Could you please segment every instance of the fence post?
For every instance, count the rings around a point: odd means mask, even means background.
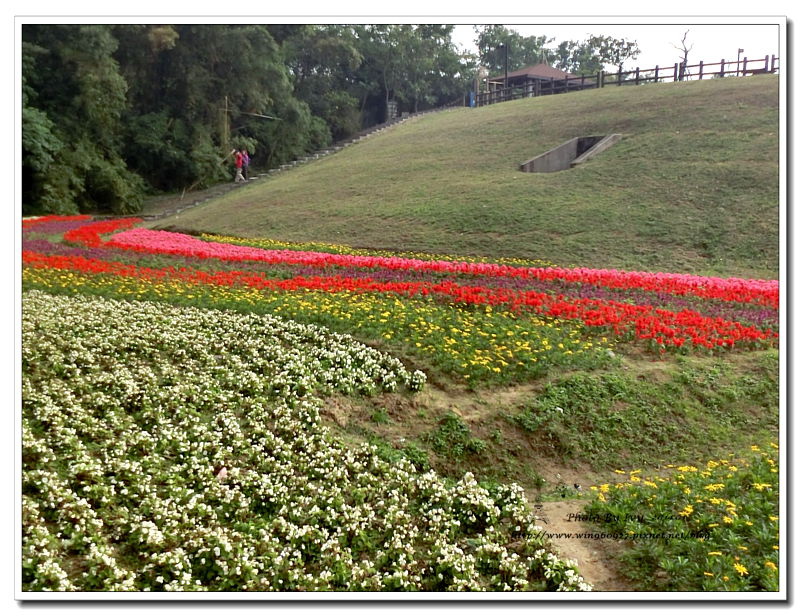
[[[618,86],[622,85],[622,70],[621,64],[618,68],[618,75],[617,84]]]
[[[743,60],[742,71],[742,76],[746,76],[747,60],[746,56]]]
[[[769,56],[767,55],[764,60],[765,64],[764,65],[764,71],[767,72],[768,68],[768,64]]]
[[[725,62],[724,57],[721,61],[720,66],[720,77],[725,77]]]
[[[659,67],[660,66],[656,65],[655,70],[655,83],[658,83],[659,81]]]
[[[555,82],[554,77],[551,77],[550,80],[550,94],[554,94],[555,93],[554,80]]]
[[[601,86],[602,80],[602,71],[598,71],[596,78],[596,88],[599,88],[603,86]]]
[[[771,61],[770,72],[773,73],[775,72],[775,59],[776,61],[775,55],[772,55],[771,57]]]
[[[699,79],[702,80],[703,76],[703,65],[704,67],[703,61],[700,61],[699,64]]]
[[[582,90],[585,84],[585,76],[583,73],[581,76],[581,88]]]
[[[638,67],[636,68],[635,81],[635,85],[639,85],[640,73],[640,68]]]
[[[677,61],[674,65],[674,72],[673,81],[677,82],[678,80],[678,64]]]

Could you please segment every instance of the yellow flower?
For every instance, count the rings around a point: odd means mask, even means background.
[[[734,563],[734,567],[738,573],[742,576],[746,575],[748,574],[748,570],[742,565],[738,563]]]
[[[718,551],[711,551],[713,552],[708,552],[708,555],[711,556],[721,556],[722,554],[722,552]]]
[[[733,519],[727,516],[724,516],[723,518],[723,522],[727,524],[731,524],[733,523]]]
[[[709,577],[713,577],[713,574],[709,572],[704,571],[704,575]]]
[[[777,570],[777,568],[776,564],[771,561],[766,561],[765,564],[766,567],[773,570]]]
[[[677,514],[680,516],[685,517],[689,517],[693,512],[694,511],[692,505],[686,505],[684,509]]]

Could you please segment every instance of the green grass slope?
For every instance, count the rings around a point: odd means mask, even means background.
[[[769,76],[603,89],[521,100],[475,109],[463,108],[425,116],[405,123],[319,161],[237,190],[217,200],[153,225],[290,241],[321,241],[370,248],[547,259],[557,264],[767,278],[777,278],[779,261],[779,80]],[[623,133],[623,141],[576,169],[548,174],[521,173],[519,164],[576,136]]]

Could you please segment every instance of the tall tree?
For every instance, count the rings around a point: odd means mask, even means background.
[[[360,102],[358,89],[353,87],[352,76],[364,59],[354,32],[351,27],[330,25],[326,26],[303,25],[294,27],[290,33],[280,29],[283,35],[282,51],[293,80],[295,96],[307,103],[312,114],[323,119],[327,123],[333,139],[340,139],[357,132],[361,127]]]
[[[71,212],[98,208],[120,213],[136,211],[140,207],[143,183],[137,175],[129,171],[120,153],[121,118],[126,108],[126,83],[113,56],[118,44],[107,25],[24,25],[22,31],[25,54],[24,71],[25,95],[23,114],[23,175],[28,181],[23,187],[23,211],[44,211]]]
[[[546,45],[554,40],[545,36],[524,36],[501,25],[475,26],[476,38],[475,42],[478,48],[481,65],[487,67],[491,76],[495,76],[504,72],[505,66],[505,54],[508,53],[508,70],[512,71],[544,61],[543,55],[546,51]]]
[[[554,67],[575,74],[590,74],[602,70],[610,64],[621,70],[626,61],[635,59],[640,52],[637,42],[605,36],[598,36],[592,35],[582,42],[572,41],[562,41],[550,54]]]

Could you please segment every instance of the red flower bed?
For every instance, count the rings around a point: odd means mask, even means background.
[[[85,220],[89,220],[92,217],[88,215],[71,215],[67,216],[57,215],[49,215],[36,218],[22,220],[22,228],[24,229],[39,224],[51,222],[61,222]]]
[[[635,272],[613,270],[515,267],[499,264],[433,261],[393,257],[362,256],[283,250],[267,250],[258,248],[203,241],[183,234],[137,228],[118,234],[104,245],[150,253],[174,254],[183,256],[236,261],[254,260],[269,263],[293,263],[320,267],[331,266],[381,268],[396,270],[422,270],[486,276],[516,277],[582,283],[620,289],[637,289],[666,292],[677,295],[691,294],[698,297],[755,304],[777,308],[779,303],[779,283],[774,280],[754,280],[695,276],[686,274]]]
[[[299,290],[393,293],[409,297],[420,296],[436,296],[458,303],[481,305],[502,305],[516,311],[528,310],[542,315],[582,321],[586,326],[606,328],[618,334],[653,340],[659,345],[679,347],[689,343],[707,348],[730,347],[740,343],[776,339],[778,334],[770,330],[764,331],[720,318],[707,317],[693,311],[672,312],[647,305],[634,305],[606,300],[565,298],[535,291],[521,291],[462,285],[451,282],[382,282],[371,279],[332,277],[297,277],[287,280],[269,279],[258,273],[241,271],[207,272],[185,268],[148,268],[116,262],[73,256],[50,256],[24,250],[23,263],[29,267],[63,269],[94,274],[110,274],[151,280],[170,278],[195,283],[230,286],[240,285],[262,289],[289,291]]]
[[[143,221],[139,218],[123,218],[100,221],[85,225],[77,229],[70,230],[64,234],[64,240],[90,247],[98,247],[104,244],[101,235],[115,232],[123,229],[127,229]]]

